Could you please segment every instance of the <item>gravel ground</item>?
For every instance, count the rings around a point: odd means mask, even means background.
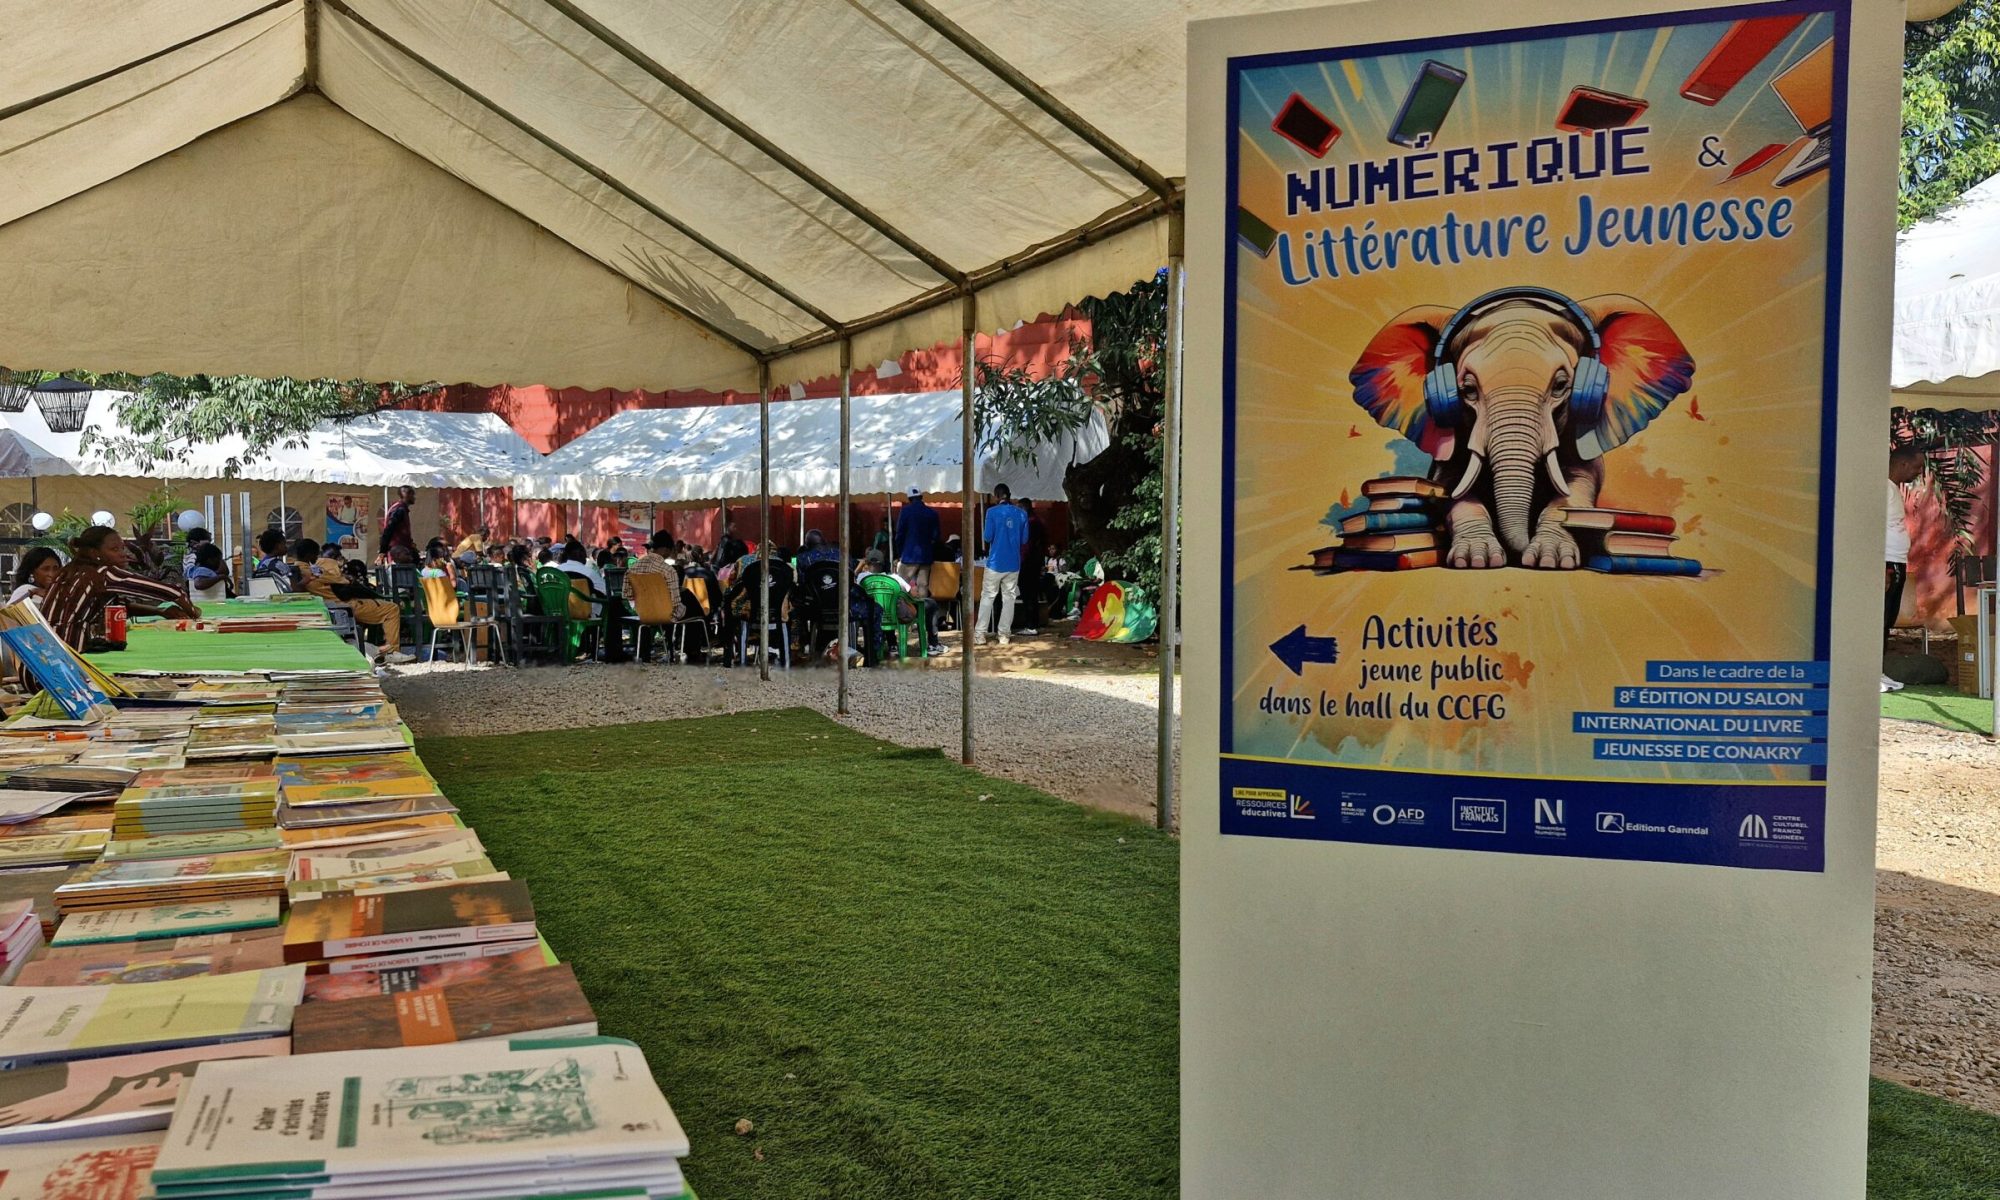
[[[976,758],[981,769],[1079,803],[1148,819],[1154,814],[1158,662],[1142,647],[1090,647],[1045,637],[982,650],[975,688]],[[670,719],[767,708],[807,707],[831,714],[836,701],[836,672],[830,665],[775,672],[766,684],[752,670],[693,666],[587,664],[522,673],[454,664],[417,664],[394,669],[384,684],[417,734],[494,734],[546,728]],[[850,725],[861,732],[910,746],[936,747],[955,759],[961,748],[959,658],[952,651],[936,659],[850,674]]]
[[[2000,751],[1984,738],[1915,723],[1883,722],[1877,882],[1874,1066],[1875,1073],[2000,1114],[2000,803]]]
[[[1873,1068],[1877,1074],[2000,1114],[2000,798],[2000,749],[1979,737],[1906,722],[1883,722]],[[1060,639],[1043,638],[983,657],[975,688],[980,768],[1080,803],[1145,818],[1152,815],[1157,682],[1153,660],[1138,647],[1083,648]],[[776,672],[766,685],[750,671],[695,667],[588,665],[523,673],[440,664],[399,668],[385,683],[418,734],[486,734],[796,706],[832,711],[836,681],[830,668]],[[890,670],[852,673],[850,725],[863,732],[911,746],[937,747],[955,758],[959,748],[958,661],[950,656]]]

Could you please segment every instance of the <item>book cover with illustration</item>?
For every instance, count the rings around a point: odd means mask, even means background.
[[[285,929],[285,955],[288,962],[461,943],[517,940],[535,936],[535,912],[526,884],[508,880],[379,893],[341,894],[301,901],[292,907]]]
[[[70,1138],[166,1128],[180,1087],[204,1061],[273,1058],[291,1053],[289,1039],[281,1037],[68,1062],[48,1063],[0,1073],[0,1145],[59,1137]]]
[[[353,971],[340,974],[308,975],[303,998],[306,1003],[375,997],[424,988],[436,988],[501,974],[532,970],[551,964],[540,947],[536,945],[504,954],[428,964]]]
[[[1841,152],[1842,14],[1807,0],[1757,16],[1759,56],[1724,81],[1708,65],[1739,24],[1723,11],[1231,59],[1224,346],[1223,833],[1809,871],[1823,863],[1832,425]]]
[[[116,986],[0,987],[0,1009],[8,1018],[0,1028],[0,1060],[11,1067],[191,1045],[287,1035],[303,989],[304,967],[290,965],[263,970]]]
[[[293,1041],[295,1053],[304,1054],[522,1036],[590,1036],[597,1032],[595,1015],[568,964],[553,964],[376,995],[303,1004],[294,1017]]]
[[[67,913],[51,940],[52,949],[98,943],[175,939],[275,927],[280,919],[281,903],[277,894],[245,897],[202,898],[168,903],[108,907]]]
[[[184,1088],[154,1170],[154,1186],[181,1191],[226,1180],[241,1186],[323,1175],[334,1181],[366,1173],[439,1174],[472,1167],[488,1170],[567,1164],[580,1168],[607,1161],[670,1163],[688,1153],[688,1140],[638,1048],[629,1041],[603,1037],[360,1050],[251,1063],[217,1063],[206,1067]],[[318,1114],[308,1122],[260,1122],[261,1113],[291,1111]]]

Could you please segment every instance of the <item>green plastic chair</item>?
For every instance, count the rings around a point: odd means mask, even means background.
[[[571,614],[570,603],[572,592],[571,575],[557,568],[545,565],[537,569],[534,576],[536,591],[544,617],[554,618],[553,632],[566,664],[575,660],[580,648],[583,623]]]
[[[895,580],[883,575],[869,575],[862,580],[862,590],[876,605],[882,614],[882,631],[893,636],[897,658],[907,660],[908,641],[911,630],[917,633],[920,654],[928,655],[928,633],[922,619],[920,602],[904,590]],[[903,621],[898,614],[898,600],[906,601],[919,610],[915,621]]]

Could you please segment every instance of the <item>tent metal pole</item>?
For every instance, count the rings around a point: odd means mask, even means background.
[[[759,362],[760,457],[760,533],[758,556],[760,572],[757,602],[758,626],[758,663],[760,680],[769,682],[769,589],[771,513],[770,476],[770,383],[768,362]]]
[[[972,531],[970,527],[971,515],[975,502],[975,468],[974,459],[975,425],[974,412],[977,296],[969,291],[962,300],[962,529],[960,558],[959,619],[962,652],[961,671],[961,702],[962,762],[969,765],[975,761],[975,733],[972,695],[975,669],[973,606],[970,601]]]
[[[286,486],[284,480],[279,480],[279,496],[278,515],[281,526],[281,532],[285,533],[288,539],[290,538],[286,512],[287,507],[286,498]],[[303,526],[300,533],[303,535]]]
[[[1160,640],[1157,736],[1156,824],[1161,830],[1171,830],[1175,821],[1176,777],[1173,753],[1177,723],[1175,711],[1178,615],[1182,394],[1183,295],[1185,278],[1183,213],[1177,209],[1169,216],[1166,352],[1163,363],[1164,432],[1162,453],[1161,577],[1158,607]]]
[[[847,556],[852,553],[850,522],[851,356],[851,339],[843,338],[840,344],[840,411],[838,549],[837,561],[839,566],[837,624],[838,632],[837,683],[837,715],[848,715],[848,676],[851,590],[853,571]]]

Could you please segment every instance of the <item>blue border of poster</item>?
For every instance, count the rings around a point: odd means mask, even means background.
[[[1824,870],[1827,680],[1832,562],[1832,502],[1844,194],[1844,128],[1849,25],[1847,5],[1830,0],[1808,0],[1724,9],[1692,9],[1626,18],[1235,58],[1227,64],[1227,229],[1224,238],[1222,602],[1221,621],[1220,832],[1225,835],[1811,872]],[[1760,663],[1646,661],[1644,677],[1593,712],[1576,711],[1574,732],[1591,735],[1596,758],[1640,756],[1717,764],[1768,743],[1759,736],[1790,738],[1796,753],[1784,762],[1807,770],[1798,782],[1756,782],[1707,778],[1613,779],[1442,773],[1408,768],[1252,756],[1235,752],[1236,602],[1238,275],[1243,247],[1234,224],[1238,195],[1243,73],[1277,65],[1318,64],[1337,68],[1344,60],[1788,14],[1831,15],[1834,22],[1833,154],[1829,182],[1821,412],[1817,582],[1812,661]],[[1762,695],[1785,692],[1782,704],[1756,713],[1768,725],[1744,735],[1745,685]],[[1671,715],[1678,738],[1662,742],[1648,736],[1647,716]]]

